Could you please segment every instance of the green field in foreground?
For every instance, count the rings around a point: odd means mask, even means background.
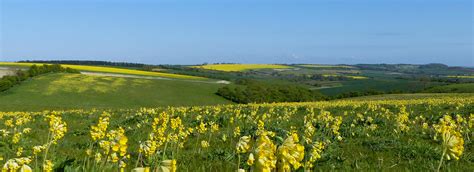
[[[142,107],[194,105],[226,104],[230,102],[215,94],[216,90],[223,85],[219,84],[176,80],[161,80],[139,79],[98,76],[92,76],[77,74],[49,74],[36,77],[10,89],[0,94],[0,111],[21,110],[65,109],[72,108],[119,108]]]
[[[461,98],[456,95],[441,97],[437,96],[407,100],[348,100],[321,102],[291,103],[185,107],[97,110],[84,110],[29,112],[28,111],[0,113],[0,133],[6,133],[0,140],[0,166],[19,157],[31,158],[27,164],[37,172],[46,169],[40,165],[46,161],[45,166],[57,171],[130,171],[137,167],[148,167],[149,171],[164,172],[184,171],[201,172],[231,172],[240,169],[246,172],[278,172],[285,168],[289,171],[301,172],[314,171],[460,171],[474,171],[474,142],[473,121],[474,97],[468,96]],[[146,171],[142,168],[135,171]]]

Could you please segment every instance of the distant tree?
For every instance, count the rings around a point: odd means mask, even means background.
[[[239,103],[253,103],[276,102],[295,102],[326,100],[326,97],[317,91],[310,90],[306,88],[297,86],[287,85],[278,85],[268,84],[256,81],[254,80],[245,79],[241,80],[237,80],[236,83],[242,84],[234,87],[229,86],[225,86],[217,90],[217,94],[229,100]]]
[[[32,65],[27,71],[17,70],[14,75],[10,75],[4,76],[0,79],[0,92],[8,89],[12,87],[17,84],[19,84],[23,81],[31,77],[34,77],[42,74],[51,73],[65,72],[70,73],[79,73],[79,71],[74,69],[68,68],[64,68],[60,65],[59,64],[49,65],[45,64],[40,66],[36,65]]]

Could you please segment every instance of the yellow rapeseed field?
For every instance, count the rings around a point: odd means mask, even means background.
[[[455,75],[457,76],[453,75],[452,76],[448,76],[446,77],[453,78],[461,78],[470,79],[474,79],[474,77],[472,74],[471,76],[467,75]]]
[[[241,71],[257,69],[286,69],[291,68],[293,67],[283,65],[269,64],[209,64],[211,65],[193,66],[193,68],[199,68],[211,70],[225,71],[229,72],[236,71]]]
[[[368,77],[362,76],[357,76],[345,75],[329,74],[323,74],[324,77],[335,77],[340,76],[353,79],[358,79],[356,80],[363,79],[368,79]]]
[[[81,71],[99,72],[108,73],[124,74],[133,75],[149,76],[160,77],[170,78],[183,79],[205,79],[207,78],[192,76],[186,75],[174,74],[158,72],[154,72],[144,71],[129,69],[120,68],[108,67],[95,66],[79,65],[68,65],[64,64],[63,67],[67,67]],[[39,65],[44,65],[41,63],[26,63],[6,62],[0,62],[0,66],[20,66],[28,67],[34,65],[34,64]]]
[[[343,65],[327,65],[311,64],[304,64],[302,65],[298,65],[300,66],[314,68],[345,68],[350,69],[355,68],[355,67]]]

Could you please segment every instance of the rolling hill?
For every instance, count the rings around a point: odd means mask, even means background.
[[[94,76],[78,74],[47,74],[28,80],[17,86],[5,92],[0,93],[0,107],[1,111],[20,110],[70,109],[73,108],[121,108],[142,107],[200,105],[229,104],[230,102],[219,96],[215,95],[216,90],[223,84],[200,82],[194,82],[183,80],[165,80],[115,77],[105,76]]]

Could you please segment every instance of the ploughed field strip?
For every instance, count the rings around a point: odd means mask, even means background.
[[[249,171],[330,170],[359,170],[428,171],[433,170],[474,171],[473,133],[474,117],[474,95],[460,96],[454,94],[450,96],[403,100],[346,100],[323,102],[264,104],[206,106],[176,107],[101,110],[81,110],[26,112],[0,112],[0,163],[7,168],[20,168],[92,171],[142,170],[175,171],[235,171],[239,169]]]

